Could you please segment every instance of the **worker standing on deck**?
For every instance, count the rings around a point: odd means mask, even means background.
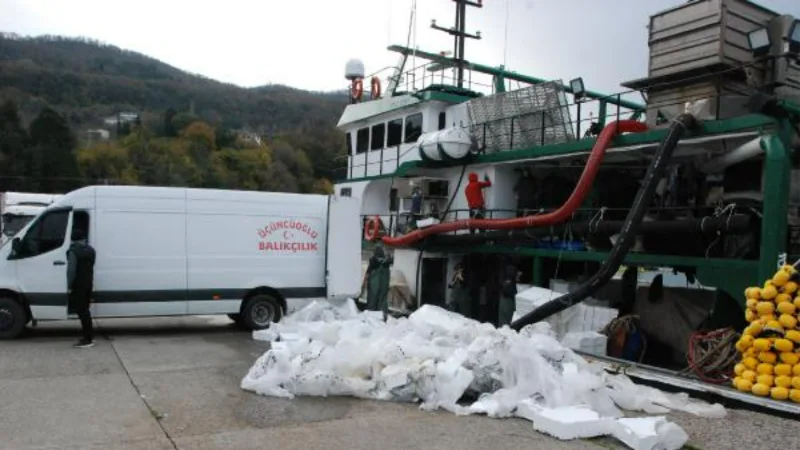
[[[528,168],[523,168],[521,171],[521,175],[514,188],[514,190],[517,196],[517,217],[522,217],[531,213],[535,207],[535,201],[536,181],[533,177]]]
[[[366,274],[367,278],[367,309],[373,311],[382,311],[385,319],[388,315],[388,297],[390,282],[390,268],[393,263],[392,257],[387,255],[382,243],[378,242],[373,251],[373,255],[370,259]]]
[[[471,172],[469,175],[469,181],[465,189],[465,193],[470,213],[470,218],[481,219],[485,217],[485,203],[482,190],[487,187],[491,187],[491,182],[486,174],[484,177],[484,181],[479,181],[477,173]]]
[[[468,285],[467,287],[465,269],[463,263],[457,263],[454,274],[449,286],[451,290],[450,297],[448,304],[449,309],[462,315],[469,318],[471,313],[471,300]]]
[[[516,304],[515,299],[517,292],[517,281],[518,273],[516,267],[510,265],[506,267],[506,273],[502,288],[500,299],[498,306],[498,326],[501,327],[505,325],[509,325],[512,321],[513,315],[516,309]]]

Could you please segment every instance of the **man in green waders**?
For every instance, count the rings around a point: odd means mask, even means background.
[[[517,269],[512,265],[506,266],[506,275],[503,283],[502,290],[498,306],[498,327],[511,324],[516,307],[515,299],[517,292]]]
[[[378,243],[373,250],[373,255],[370,259],[366,274],[367,288],[367,309],[373,311],[382,311],[385,319],[388,315],[388,297],[390,281],[390,267],[393,263],[392,257],[387,255],[382,243]]]
[[[471,311],[471,299],[469,293],[469,289],[466,282],[464,264],[460,263],[456,266],[455,271],[449,286],[451,290],[448,306],[451,311],[461,314],[465,317],[470,317]]]

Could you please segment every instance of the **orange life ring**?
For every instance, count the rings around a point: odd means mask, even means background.
[[[378,238],[380,227],[380,219],[377,215],[368,220],[365,226],[364,233],[364,239],[368,241],[372,241]]]
[[[371,80],[371,99],[375,100],[376,99],[380,98],[381,94],[381,85],[380,80],[377,76],[373,76]]]
[[[360,101],[363,93],[363,82],[361,78],[357,79],[354,79],[352,83],[351,90],[351,96],[352,100],[356,101]]]

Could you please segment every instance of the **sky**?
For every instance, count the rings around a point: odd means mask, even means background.
[[[120,3],[98,0],[0,0],[0,31],[29,35],[85,36],[151,56],[183,70],[246,87],[275,83],[311,90],[345,89],[344,67],[347,60],[355,57],[364,62],[367,74],[397,63],[397,55],[386,50],[388,44],[406,44],[413,0],[197,0],[140,0]],[[488,65],[505,64],[508,69],[546,79],[570,79],[583,76],[587,89],[610,93],[620,91],[619,83],[647,76],[647,28],[649,15],[680,4],[685,0],[484,0],[484,9],[468,8],[467,32],[481,31],[481,41],[467,41],[466,59]],[[416,0],[416,31],[413,40],[419,49],[436,52],[453,49],[452,36],[430,29],[431,18],[447,28],[454,24],[455,3],[450,0]],[[800,18],[800,0],[759,0],[759,5]]]

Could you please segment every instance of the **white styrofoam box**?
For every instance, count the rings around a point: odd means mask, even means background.
[[[432,217],[431,217],[419,220],[416,222],[418,228],[423,228],[434,225],[439,223],[439,221]]]
[[[554,408],[548,408],[537,405],[530,399],[519,401],[515,415],[533,421],[533,428],[537,431],[548,434],[562,440],[568,440],[601,436],[610,434],[615,426],[613,419],[602,417],[596,412],[586,406],[570,406]]]
[[[617,419],[611,429],[613,436],[634,450],[677,450],[683,447],[688,440],[688,436],[683,429],[662,416],[658,417],[628,418]]]
[[[565,334],[561,341],[562,345],[572,349],[577,350],[595,355],[606,356],[607,338],[605,335],[592,331],[582,331],[580,332],[569,332]]]
[[[599,331],[619,315],[616,309],[580,303],[552,316],[546,320],[559,337],[563,337],[567,332]],[[516,297],[516,311],[512,319],[514,320],[552,300],[556,299],[562,295],[554,290],[537,287],[533,287],[518,293]]]
[[[550,282],[550,289],[561,294],[565,294],[569,292],[579,285],[579,283],[556,279],[552,279]]]

